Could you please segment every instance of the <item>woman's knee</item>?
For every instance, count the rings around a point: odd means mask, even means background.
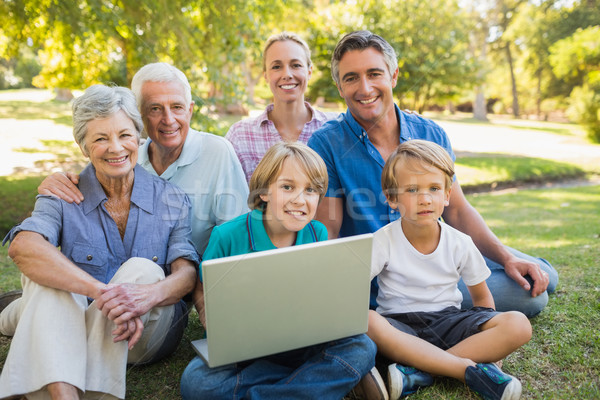
[[[149,284],[158,282],[165,279],[165,274],[162,268],[157,264],[145,258],[137,257],[132,257],[122,264],[111,280],[111,283],[128,283]]]

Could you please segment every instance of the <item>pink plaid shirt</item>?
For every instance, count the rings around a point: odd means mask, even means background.
[[[260,161],[268,149],[273,145],[283,140],[272,121],[268,119],[268,113],[274,108],[273,104],[270,104],[263,113],[256,117],[244,119],[233,124],[226,135],[225,138],[231,142],[244,171],[248,183],[252,174]],[[331,117],[324,113],[311,107],[309,103],[305,101],[305,105],[312,111],[312,119],[306,123],[298,139],[299,142],[307,143],[312,134]]]

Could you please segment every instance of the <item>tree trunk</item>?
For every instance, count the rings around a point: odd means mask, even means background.
[[[511,77],[511,81],[513,100],[512,105],[513,117],[518,118],[520,114],[519,108],[518,97],[517,87],[516,82],[516,78],[514,72],[512,56],[510,49],[510,43],[507,42],[505,48]]]
[[[255,87],[261,77],[260,73],[257,77],[252,77],[252,69],[250,65],[244,61],[242,69],[246,84],[246,91],[248,98],[248,104],[255,106]]]
[[[484,91],[484,84],[482,83],[475,88],[475,100],[473,106],[473,115],[475,119],[482,121],[488,121],[487,116],[487,110]],[[474,47],[480,47],[478,58],[482,65],[486,65],[487,51],[487,45],[486,34],[479,33],[473,37],[478,38],[471,41]],[[480,68],[478,71],[478,77],[480,82],[484,82],[485,74],[484,68]],[[486,32],[488,31],[487,24],[482,24],[483,26],[482,30]]]
[[[447,111],[452,115],[454,115],[456,112],[456,108],[453,101],[448,101],[447,104]]]
[[[540,120],[542,115],[541,102],[542,104],[542,91],[541,87],[542,83],[541,84],[542,76],[542,69],[541,67],[536,71],[537,83],[537,87],[536,92],[537,100],[536,104],[537,108],[537,112],[538,120]],[[547,120],[547,118],[544,119]]]
[[[473,110],[474,118],[481,121],[488,121],[487,116],[487,112],[485,98],[484,94],[483,85],[478,85],[476,88],[475,102],[474,100]]]
[[[56,88],[55,91],[56,95],[55,100],[68,102],[74,98],[74,95],[73,95],[71,90],[67,88]]]

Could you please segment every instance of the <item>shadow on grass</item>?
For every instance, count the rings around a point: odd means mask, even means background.
[[[20,120],[33,120],[42,119],[54,121],[55,123],[70,126],[72,126],[72,111],[69,103],[53,100],[41,103],[29,101],[20,101],[0,102],[0,118],[8,118]]]
[[[49,159],[45,159],[36,161],[33,168],[25,167],[15,167],[13,174],[20,175],[47,175],[55,171],[68,171],[77,173],[82,170],[84,166],[88,163],[87,159],[83,156],[78,146],[72,140],[40,140],[43,148],[34,148],[24,147],[15,149],[14,151],[25,153],[49,153],[54,156]]]
[[[483,121],[460,114],[454,115],[448,115],[436,113],[434,114],[428,114],[427,117],[439,121],[451,122],[475,125],[479,125],[489,127],[501,127],[519,130],[525,130],[545,132],[565,136],[578,136],[573,131],[574,129],[571,124],[561,124],[565,127],[558,126],[562,123],[554,122],[522,120],[517,119],[511,120],[495,119],[492,121]],[[510,121],[514,121],[516,123],[510,123]],[[490,118],[494,118],[493,114]]]
[[[544,159],[519,156],[512,156],[504,154],[486,153],[457,152],[457,175],[464,193],[471,193],[516,187],[525,185],[558,182],[585,178],[587,172],[576,165]]]

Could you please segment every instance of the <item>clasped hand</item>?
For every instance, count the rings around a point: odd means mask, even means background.
[[[101,296],[95,301],[98,308],[104,315],[115,323],[116,327],[111,333],[114,337],[113,341],[116,342],[124,340],[128,340],[128,348],[131,350],[141,337],[143,332],[144,326],[140,317],[149,311],[152,307],[150,300],[150,287],[145,285],[126,283],[128,284],[110,284],[105,286],[101,291]]]

